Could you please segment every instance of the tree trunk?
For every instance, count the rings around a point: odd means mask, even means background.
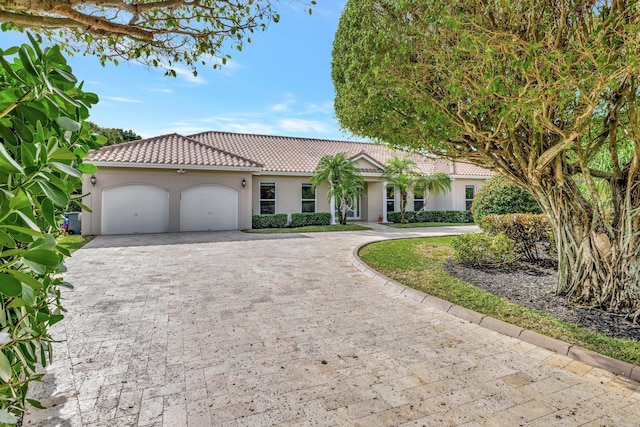
[[[401,223],[404,224],[407,222],[405,216],[406,208],[407,194],[409,194],[405,191],[401,191],[400,203],[401,217]]]
[[[633,204],[631,198],[626,198],[628,202],[616,207],[612,218],[601,213],[584,199],[572,181],[556,182],[548,184],[546,189],[533,190],[544,211],[548,214],[558,254],[558,278],[557,293],[587,306],[637,315],[640,311],[640,260],[639,247],[640,221],[637,202]]]

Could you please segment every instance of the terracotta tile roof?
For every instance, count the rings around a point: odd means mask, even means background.
[[[478,176],[485,176],[489,177],[494,175],[494,172],[469,163],[459,162],[454,162],[453,165],[453,172],[450,173],[453,175]]]
[[[106,147],[89,153],[90,160],[94,162],[109,163],[150,164],[157,165],[176,165],[193,166],[262,168],[260,163],[226,151],[177,134],[170,134]]]
[[[259,160],[264,166],[264,171],[272,172],[301,173],[312,173],[321,157],[344,152],[353,158],[363,154],[383,166],[391,157],[405,157],[407,153],[403,151],[391,149],[386,146],[377,144],[304,138],[232,133],[211,131],[195,134],[188,137],[216,148],[248,158]],[[408,154],[417,163],[419,169],[422,173],[431,174],[437,172],[452,174],[455,169],[448,160],[429,157],[416,154]],[[484,176],[490,176],[492,172],[472,166],[477,175]],[[382,173],[378,168],[364,168],[363,173]]]

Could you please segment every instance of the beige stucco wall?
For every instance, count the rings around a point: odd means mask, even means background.
[[[474,185],[476,194],[485,182],[485,179],[455,178],[451,182],[451,191],[445,194],[435,195],[431,196],[427,204],[427,210],[466,210],[465,197],[465,189],[466,185]]]
[[[240,229],[251,228],[251,192],[253,176],[251,172],[188,170],[183,174],[178,174],[175,169],[135,168],[109,167],[99,167],[99,171],[95,174],[97,181],[95,187],[91,185],[89,176],[85,176],[83,182],[83,194],[89,194],[83,198],[83,203],[92,209],[92,213],[83,210],[82,219],[82,235],[98,235],[101,231],[102,190],[113,187],[129,184],[148,184],[160,187],[169,191],[169,232],[180,232],[180,194],[182,190],[198,185],[213,184],[226,186],[238,191],[238,225]],[[241,183],[243,178],[247,181],[247,185],[244,189]]]
[[[84,211],[82,218],[82,234],[100,235],[101,229],[102,189],[129,184],[150,184],[169,190],[169,232],[180,232],[180,194],[182,190],[199,185],[212,184],[223,185],[238,190],[238,225],[240,229],[251,228],[251,216],[260,213],[260,182],[276,183],[276,213],[286,213],[290,218],[292,213],[301,212],[301,185],[309,182],[309,176],[294,176],[254,175],[250,172],[187,170],[185,174],[178,174],[175,169],[100,167],[96,175],[97,183],[94,188],[89,181],[89,176],[84,177],[83,194],[88,194],[83,200],[84,204],[92,208],[92,213]],[[465,185],[474,185],[477,192],[484,182],[484,179],[457,178],[452,180],[452,190],[448,193],[429,197],[426,210],[465,210]],[[383,205],[386,201],[383,192],[383,178],[367,177],[361,208],[361,220],[375,222],[383,213]],[[330,208],[327,200],[328,184],[322,184],[316,192],[316,212],[329,212]],[[407,210],[413,210],[413,195],[409,194]],[[399,210],[399,194],[396,194],[396,210]],[[241,184],[243,177],[248,185],[244,189]]]
[[[255,175],[253,181],[253,214],[259,214],[260,208],[260,183],[276,183],[276,213],[286,213],[291,220],[291,214],[301,212],[301,187],[303,183],[309,183],[309,176],[285,176],[263,175]],[[361,211],[361,221],[377,221],[379,216],[382,215],[382,200],[383,202],[382,181],[369,181],[365,183],[365,193],[362,198]],[[323,183],[316,191],[316,212],[330,212],[329,202],[327,201],[328,185]]]
[[[366,216],[363,215],[363,220],[373,222],[377,222],[379,217],[383,214],[383,182],[379,181],[372,182],[367,182],[367,209]]]
[[[252,187],[252,215],[260,214],[260,183],[276,183],[276,213],[286,213],[291,220],[291,213],[300,213],[302,208],[302,183],[310,183],[310,176],[285,176],[263,175],[254,175]],[[326,197],[328,190],[328,186],[324,183],[316,190],[316,212],[329,212],[330,210]]]

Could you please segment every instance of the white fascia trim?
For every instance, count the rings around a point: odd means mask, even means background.
[[[267,171],[259,170],[257,171],[256,171],[255,175],[268,176],[291,176],[310,177],[314,174],[313,173],[307,172],[287,172]]]
[[[290,176],[305,177],[309,177],[313,176],[313,173],[305,172],[288,172],[266,171],[259,171],[254,173],[254,175],[267,176]],[[371,177],[380,178],[384,176],[380,173],[361,173],[360,175],[363,177]]]
[[[370,163],[382,170],[386,169],[385,168],[384,165],[380,164],[379,162],[372,158],[368,155],[364,153],[360,153],[351,159],[352,162],[354,162],[361,159],[365,159],[366,160]]]
[[[469,175],[449,175],[451,179],[472,179],[481,180],[479,179],[486,180],[492,177],[490,176],[489,176]]]
[[[225,171],[250,172],[258,172],[262,170],[261,168],[253,167],[222,166],[187,165],[178,165],[156,164],[116,162],[101,162],[89,161],[87,162],[99,167],[115,167],[134,168],[157,169],[173,169],[196,170]]]

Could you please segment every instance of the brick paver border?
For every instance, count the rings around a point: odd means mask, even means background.
[[[406,286],[393,280],[368,266],[359,258],[359,251],[364,247],[373,243],[398,239],[385,239],[361,244],[353,249],[349,258],[352,264],[360,271],[378,283],[406,297],[435,308],[486,328],[520,340],[555,352],[594,367],[602,369],[617,375],[622,375],[636,381],[640,381],[640,366],[635,365],[606,356],[560,340],[537,333],[454,304],[442,299]],[[405,239],[414,237],[404,237],[399,239]]]

